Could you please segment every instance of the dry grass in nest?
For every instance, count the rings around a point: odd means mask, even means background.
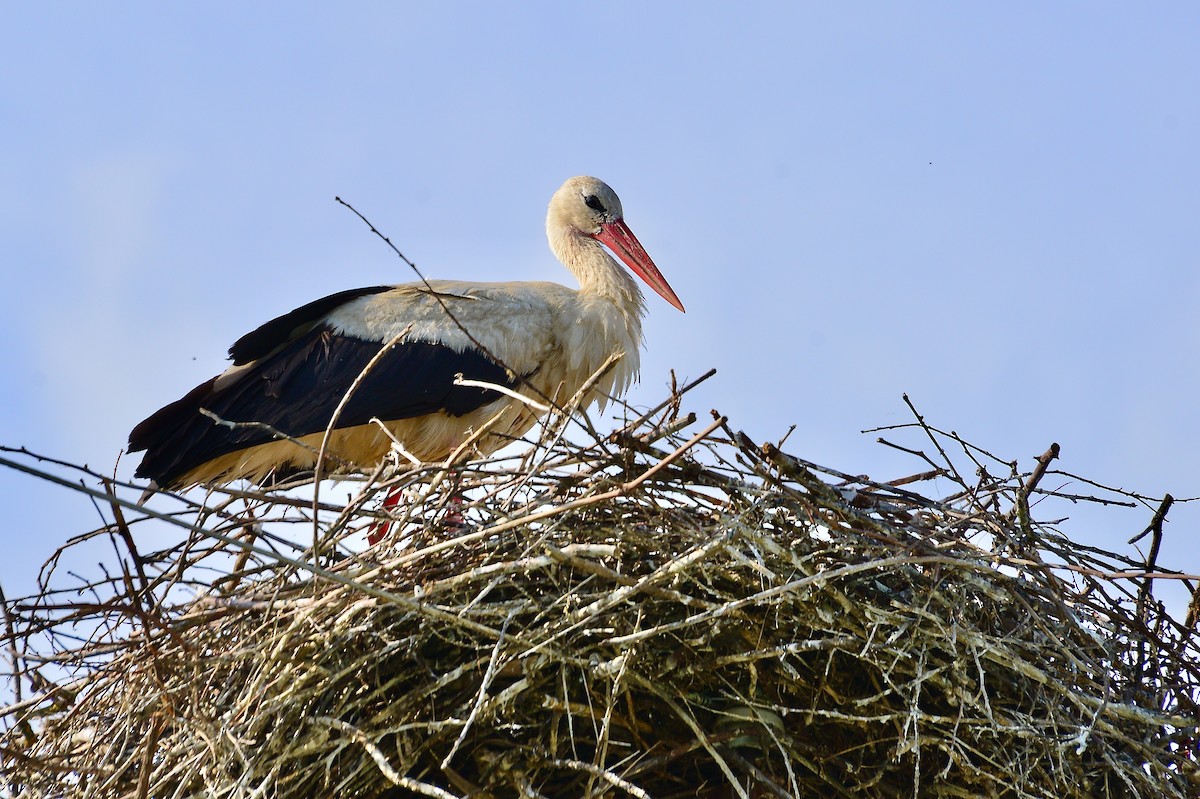
[[[6,646],[15,660],[2,738],[4,796],[239,797],[761,797],[854,796],[1186,797],[1200,794],[1196,747],[1199,670],[1196,641],[1152,598],[1152,579],[1175,577],[1150,564],[1074,544],[1028,512],[1055,450],[1024,472],[919,421],[912,427],[936,445],[921,480],[957,482],[957,493],[936,502],[904,487],[850,477],[750,441],[718,418],[708,426],[674,415],[678,399],[607,437],[573,443],[551,431],[519,455],[365,482],[348,505],[276,492],[214,491],[203,504],[165,495],[144,508],[121,500],[126,490],[110,481],[102,494],[111,523],[65,546],[48,567],[42,594],[6,603]],[[412,495],[385,546],[362,547],[380,488],[404,485]],[[77,546],[109,538],[120,553],[100,579],[80,580],[55,569]],[[944,444],[958,447],[976,472],[966,481],[946,455]],[[444,524],[460,493],[462,524]]]

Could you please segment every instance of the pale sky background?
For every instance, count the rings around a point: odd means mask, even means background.
[[[1200,495],[1197,353],[1200,346],[1200,5],[1193,3],[651,3],[398,3],[6,4],[0,38],[0,244],[4,266],[0,391],[0,442],[110,470],[136,421],[223,368],[228,344],[266,319],[336,290],[412,279],[410,272],[333,197],[352,201],[432,277],[571,280],[549,254],[542,231],[546,202],[565,177],[593,173],[618,190],[630,223],[689,309],[683,316],[651,294],[639,405],[661,400],[671,367],[684,377],[720,370],[689,402],[701,414],[715,406],[758,440],[775,439],[796,423],[788,451],[849,472],[887,479],[921,470],[918,462],[877,445],[860,429],[910,420],[900,396],[906,391],[931,422],[1025,465],[1057,440],[1065,469],[1150,494]],[[98,524],[88,499],[0,469],[0,580],[10,597],[30,591],[34,570],[64,539]],[[1151,515],[1062,506],[1071,536],[1121,550]],[[1199,502],[1172,510],[1160,563],[1200,573]]]

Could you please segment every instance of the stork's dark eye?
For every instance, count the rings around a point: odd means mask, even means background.
[[[594,210],[600,212],[605,212],[606,210],[604,206],[596,195],[589,195],[584,198],[585,205]]]

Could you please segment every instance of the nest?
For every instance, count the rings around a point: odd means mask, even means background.
[[[740,434],[717,414],[709,424],[678,413],[679,395],[610,435],[563,435],[561,419],[517,453],[449,468],[419,468],[356,483],[348,502],[284,491],[213,491],[201,503],[165,494],[144,507],[125,501],[134,491],[108,480],[97,494],[108,524],[71,542],[46,566],[40,595],[5,603],[12,702],[2,710],[0,795],[16,797],[742,797],[854,796],[1186,797],[1200,794],[1196,741],[1200,652],[1187,627],[1171,618],[1153,596],[1153,581],[1177,577],[1154,564],[1075,544],[1031,513],[1056,448],[1023,470],[916,420],[909,430],[926,439],[921,475],[884,484],[822,468]],[[100,539],[117,549],[100,578],[65,573],[71,552]],[[363,546],[384,489],[408,491],[383,545]],[[937,502],[912,489],[923,480],[946,495]],[[1110,493],[1090,483],[1102,503],[1133,502]],[[1167,501],[1147,528],[1157,542]],[[972,466],[969,479],[953,464],[948,448]]]

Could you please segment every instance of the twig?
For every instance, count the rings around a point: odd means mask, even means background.
[[[501,627],[497,638],[492,650],[492,654],[479,686],[474,704],[458,736],[446,756],[442,759],[441,766],[443,770],[447,769],[455,756],[473,725],[487,697],[489,688],[496,673],[505,641],[506,632],[515,612],[509,614]]]
[[[1148,558],[1147,570],[1152,570],[1153,562],[1157,556],[1158,547],[1161,542],[1162,528],[1166,515],[1175,500],[1173,496],[1168,493],[1163,498],[1147,527],[1139,534],[1129,539],[1128,543],[1133,544],[1139,541],[1148,534],[1154,534],[1155,538],[1152,542],[1151,552],[1154,554]]]
[[[339,719],[325,716],[315,716],[313,721],[341,731],[365,749],[377,765],[381,773],[394,785],[434,799],[464,799],[436,786],[401,775],[393,768],[381,750],[369,740],[362,731],[350,724]]]
[[[8,601],[0,584],[0,610],[3,614],[5,629],[5,640],[9,653],[12,670],[10,683],[13,689],[15,701],[14,705],[19,706],[23,700],[23,681],[25,677],[21,656],[17,646],[17,639],[14,622]],[[5,714],[0,713],[0,718]]]
[[[463,378],[462,373],[458,373],[453,380],[453,385],[480,388],[502,394],[518,401],[536,410],[540,413],[547,413],[552,409],[548,406],[539,403],[528,397],[505,386],[485,381],[481,381]]]
[[[399,343],[411,332],[411,323],[386,342],[367,363],[344,393],[325,427],[314,465],[313,498],[313,533],[312,556],[314,565],[321,565],[319,512],[319,495],[324,459],[331,437],[343,410],[353,395],[375,366]]]

